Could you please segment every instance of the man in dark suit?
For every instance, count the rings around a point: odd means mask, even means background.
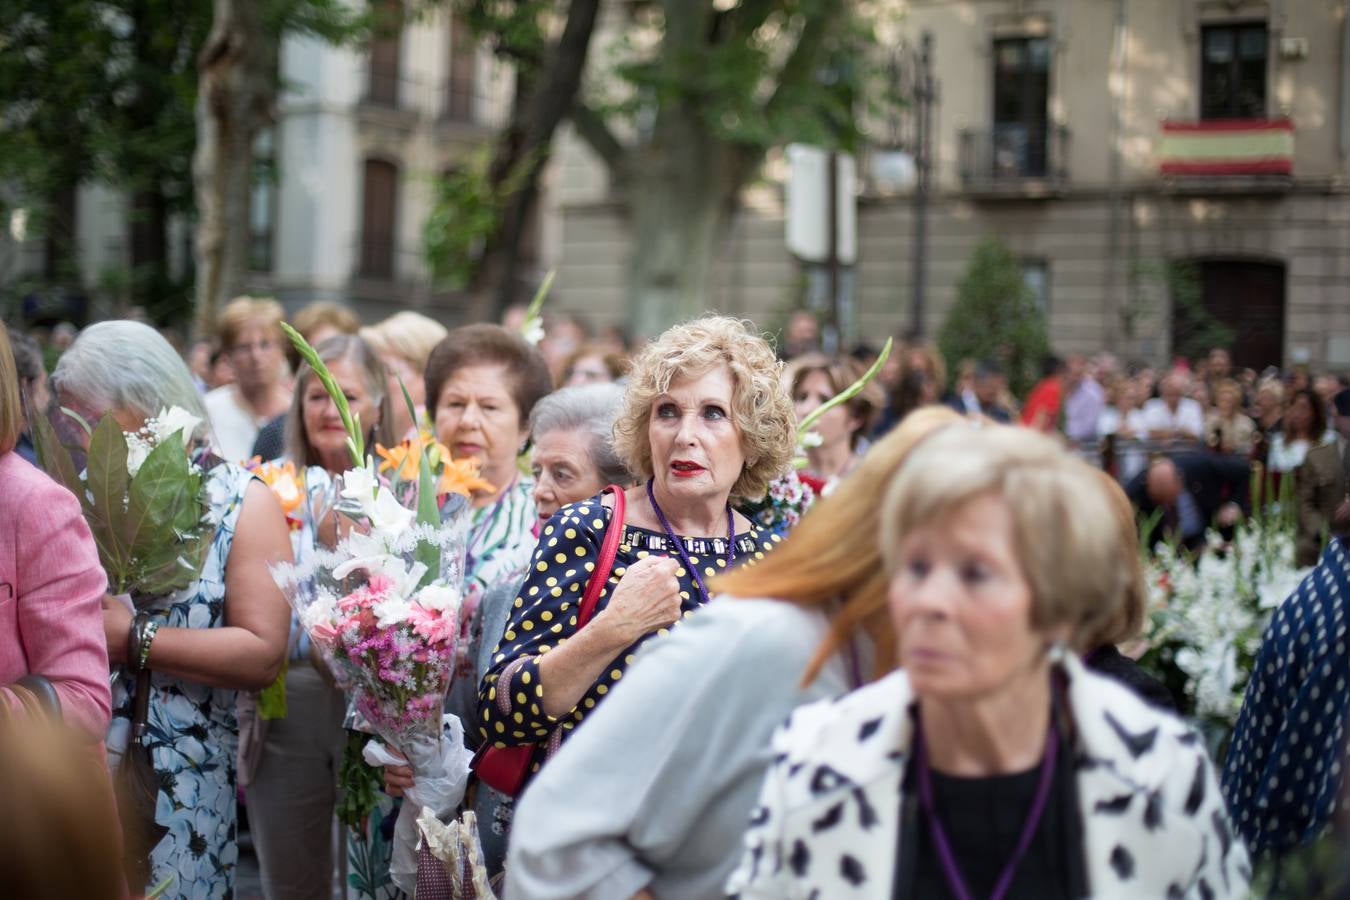
[[[1310,449],[1304,463],[1297,471],[1298,516],[1296,535],[1296,563],[1300,566],[1316,565],[1327,537],[1343,537],[1350,546],[1350,389],[1343,389],[1335,395],[1332,402],[1335,418],[1336,440]]]
[[[1204,544],[1206,530],[1212,525],[1223,531],[1230,529],[1241,517],[1250,513],[1250,465],[1244,458],[1215,454],[1181,453],[1168,457],[1159,457],[1129,483],[1126,490],[1142,521],[1146,522],[1161,509],[1161,516],[1148,537],[1151,544],[1156,544],[1174,534],[1184,546],[1192,550]]]

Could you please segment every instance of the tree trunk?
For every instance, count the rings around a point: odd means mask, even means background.
[[[193,175],[198,218],[195,239],[196,273],[195,335],[204,336],[215,333],[220,307],[243,291],[248,267],[253,144],[260,129],[271,123],[277,53],[276,40],[266,34],[259,20],[257,4],[249,0],[214,0],[212,29],[198,58],[197,144],[193,160]]]
[[[705,313],[712,305],[712,275],[737,194],[743,181],[735,150],[710,135],[698,111],[673,105],[661,109],[651,142],[639,150],[629,171],[633,180],[628,202],[633,221],[633,244],[630,249],[630,324],[637,336],[655,336],[670,325]]]
[[[520,249],[531,212],[538,198],[538,183],[555,131],[578,93],[600,4],[599,0],[571,0],[565,25],[557,44],[548,53],[542,68],[531,76],[528,85],[516,96],[511,124],[498,141],[490,169],[490,177],[495,185],[506,181],[523,161],[531,161],[532,167],[520,189],[508,199],[497,230],[488,246],[481,264],[482,282],[494,285],[491,315],[495,318],[514,302],[519,302],[521,291],[530,289],[518,272]]]

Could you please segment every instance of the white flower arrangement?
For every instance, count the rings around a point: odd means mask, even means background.
[[[1259,516],[1242,523],[1229,543],[1211,531],[1198,559],[1169,544],[1161,546],[1145,564],[1151,613],[1146,638],[1149,650],[1140,661],[1165,681],[1182,681],[1192,715],[1226,734],[1240,710],[1253,661],[1272,613],[1309,570],[1295,568],[1293,533],[1277,516]]]

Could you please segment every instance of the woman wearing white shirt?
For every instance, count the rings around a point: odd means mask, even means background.
[[[1321,442],[1327,430],[1325,410],[1314,393],[1308,389],[1302,389],[1294,392],[1283,417],[1281,429],[1273,435],[1267,459],[1267,468],[1273,472],[1291,472],[1303,464],[1309,450]]]

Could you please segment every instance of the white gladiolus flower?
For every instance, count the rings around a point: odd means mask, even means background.
[[[366,510],[373,528],[380,531],[401,532],[410,527],[415,519],[415,512],[401,505],[391,491],[381,486],[373,503]]]
[[[340,494],[342,498],[352,500],[359,504],[363,510],[369,505],[373,505],[376,487],[378,483],[376,474],[372,466],[363,466],[350,469],[342,474],[342,488]]]
[[[189,444],[195,430],[201,423],[202,419],[179,407],[175,406],[167,409],[161,409],[154,421],[153,431],[156,444],[162,442],[175,433],[180,433],[185,447]]]
[[[800,442],[802,447],[809,449],[820,447],[823,443],[823,437],[818,431],[812,430],[801,435]]]
[[[525,325],[522,331],[522,335],[525,340],[533,346],[537,346],[541,342],[545,335],[543,323],[541,319],[536,318]]]

